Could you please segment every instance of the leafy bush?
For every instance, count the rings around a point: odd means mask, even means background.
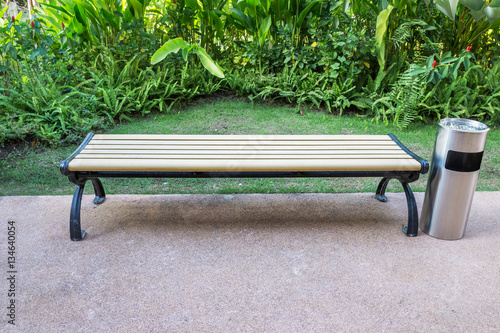
[[[376,4],[371,1],[333,1],[325,0],[273,1],[207,1],[181,0],[161,2],[146,0],[123,1],[107,0],[44,0],[27,21],[21,13],[15,18],[4,18],[5,6],[0,12],[0,136],[1,142],[30,139],[54,145],[66,141],[77,141],[90,130],[103,130],[117,122],[129,121],[152,112],[167,112],[176,104],[219,91],[231,91],[254,100],[272,99],[294,104],[299,108],[309,106],[341,115],[347,109],[362,113],[377,121],[403,128],[415,120],[430,121],[449,116],[468,117],[491,123],[498,122],[500,37],[497,1],[462,1],[456,6],[448,6],[449,1],[388,0]],[[160,64],[150,65],[160,53],[164,59]]]
[[[30,73],[27,69],[19,77],[14,89],[5,89],[0,97],[0,120],[3,126],[0,136],[1,141],[23,138],[35,139],[53,145],[59,144],[64,138],[77,136],[94,129],[106,128],[107,122],[102,120],[96,112],[97,106],[97,98],[92,94],[83,93],[80,89],[85,82],[76,86],[61,86],[49,75],[42,73]],[[23,130],[28,127],[29,131]],[[33,74],[28,76],[24,74]]]
[[[498,63],[492,68],[484,69],[479,65],[472,66],[466,71],[459,74],[456,80],[443,80],[431,87],[421,102],[422,114],[426,119],[453,117],[466,118],[471,118],[486,122],[494,125],[500,118],[500,63]]]

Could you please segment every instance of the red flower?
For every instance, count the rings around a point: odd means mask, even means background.
[[[470,52],[471,48],[471,46],[467,46],[466,51],[469,52]]]
[[[12,18],[12,22],[15,22],[15,17],[14,16],[10,17]]]
[[[31,21],[31,26],[34,30],[35,27],[35,25],[34,21]]]
[[[432,65],[433,70],[436,66],[436,62],[437,63],[435,59]]]
[[[62,23],[61,21],[62,29],[65,29],[65,25],[63,21]]]

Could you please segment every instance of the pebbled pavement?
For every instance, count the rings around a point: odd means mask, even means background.
[[[407,219],[405,193],[388,193],[388,203],[377,202],[372,193],[348,194],[134,195],[109,195],[103,204],[95,206],[90,195],[84,196],[82,208],[82,227],[89,233],[83,242],[72,242],[69,238],[69,212],[72,196],[18,197],[0,197],[1,301],[0,330],[6,332],[321,332],[499,332],[500,326],[500,192],[478,192],[475,196],[465,238],[457,241],[438,240],[420,232],[417,238],[406,238],[400,229]],[[15,295],[16,315],[15,326],[8,324],[8,289],[12,287],[8,279],[8,221],[15,221],[16,232]],[[424,194],[416,192],[417,204],[421,209]]]

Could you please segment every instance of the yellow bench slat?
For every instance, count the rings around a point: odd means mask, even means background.
[[[138,159],[76,159],[71,161],[70,166],[70,171],[138,171],[147,172],[160,171],[183,172],[211,172],[282,171],[394,171],[419,171],[422,165],[413,159],[358,159],[286,160],[271,160],[267,159],[263,160],[256,159],[248,160],[192,160]]]
[[[298,150],[317,151],[356,150],[368,150],[372,151],[385,150],[392,150],[401,151],[400,147],[396,145],[364,146],[348,146],[344,145],[340,146],[316,146],[298,147],[293,145],[285,146],[274,145],[270,146],[250,145],[226,145],[214,146],[206,145],[202,146],[193,145],[189,146],[185,145],[143,145],[89,145],[80,153],[106,150],[121,151],[151,151],[155,150],[164,151],[179,150],[192,151],[217,150],[215,151],[233,150],[242,151],[249,150],[253,151],[257,150],[262,151],[289,151]]]
[[[392,141],[388,135],[193,135],[149,134],[95,134],[92,140],[154,140],[160,140],[171,141],[182,140],[187,141],[191,140],[198,141],[246,141],[250,140],[255,141],[273,141],[277,140],[282,141],[315,141],[319,140],[324,141]]]
[[[163,159],[167,160],[174,159],[190,159],[223,159],[231,161],[237,159],[266,159],[270,160],[277,159],[312,159],[310,160],[319,159],[367,159],[371,158],[382,159],[412,158],[410,156],[401,154],[397,155],[382,155],[378,154],[374,155],[363,154],[353,155],[298,155],[276,154],[267,156],[267,155],[250,154],[242,155],[219,155],[215,154],[207,155],[158,155],[146,154],[140,155],[120,154],[116,155],[102,154],[81,155],[74,159],[153,159]]]
[[[335,155],[400,155],[402,154],[401,150],[334,150],[294,150],[290,149],[286,150],[259,150],[255,149],[235,150],[226,149],[226,150],[174,150],[176,149],[168,150],[117,150],[105,149],[101,150],[97,149],[86,149],[79,154],[79,157],[90,157],[96,155],[106,154],[110,157],[117,155],[161,155],[165,156],[176,155],[251,155],[249,156],[258,155],[320,155],[324,156]]]
[[[92,140],[88,146],[110,145],[123,146],[148,145],[154,145],[173,146],[180,145],[203,146],[285,146],[354,146],[392,146],[397,145],[393,142],[385,141],[324,141],[319,140],[311,141],[284,141],[280,140],[272,141],[267,140],[257,141],[201,141],[194,141],[179,140],[175,141],[149,140],[148,141],[142,140]]]

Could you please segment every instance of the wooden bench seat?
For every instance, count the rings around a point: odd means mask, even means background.
[[[354,136],[332,135],[305,135],[295,136],[285,135],[263,136],[239,135],[198,135],[95,135],[88,144],[69,164],[69,171],[180,171],[203,172],[234,171],[384,171],[388,170],[417,171],[421,170],[421,164],[401,148],[388,135],[372,136],[366,135]]]
[[[385,189],[390,178],[401,180],[407,196],[409,211],[409,225],[406,229],[407,235],[415,236],[418,228],[418,214],[416,218],[416,228],[410,220],[415,219],[416,205],[408,183],[418,180],[419,174],[427,172],[428,163],[411,152],[398,141],[394,135],[181,135],[118,135],[90,133],[79,148],[67,159],[61,163],[61,172],[69,177],[70,181],[77,185],[71,210],[70,225],[71,238],[76,241],[83,238],[84,232],[80,230],[80,208],[84,185],[87,180],[92,180],[96,195],[95,204],[104,201],[105,193],[99,178],[108,177],[174,177],[178,178],[237,177],[383,177],[377,192],[377,198],[382,201],[386,200]]]

